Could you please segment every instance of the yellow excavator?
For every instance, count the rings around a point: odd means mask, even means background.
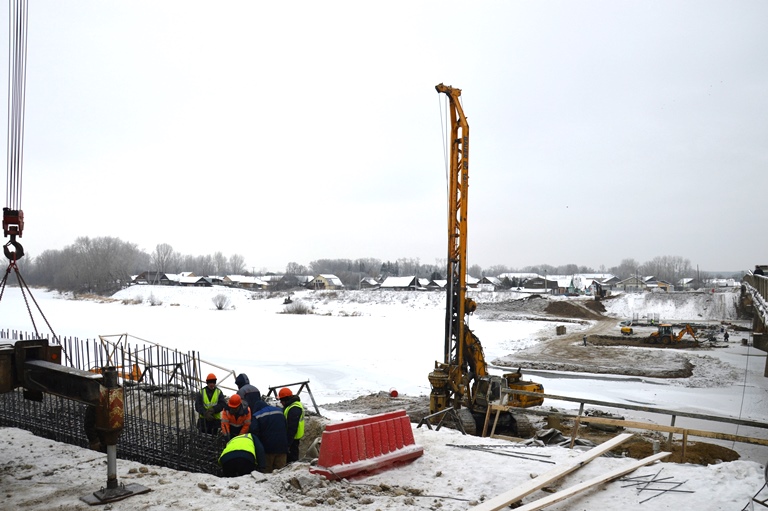
[[[688,324],[676,334],[674,333],[672,324],[660,324],[657,331],[651,333],[646,342],[655,343],[670,344],[680,342],[686,333],[692,337],[694,342],[698,342],[694,331],[690,325]]]
[[[482,431],[488,408],[493,403],[519,407],[539,406],[544,398],[505,393],[504,389],[512,389],[543,393],[542,384],[522,380],[521,370],[499,376],[489,374],[480,341],[467,325],[466,317],[477,309],[477,303],[466,297],[467,247],[467,214],[469,127],[459,100],[462,90],[441,84],[436,86],[437,92],[447,95],[451,120],[450,144],[448,244],[444,357],[442,362],[436,361],[434,370],[428,374],[431,386],[430,401],[430,415],[450,408],[454,409],[466,433],[475,434]],[[507,412],[499,421],[499,430],[506,430],[513,434],[521,435],[514,416]]]

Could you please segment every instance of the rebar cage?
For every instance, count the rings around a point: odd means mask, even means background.
[[[124,427],[117,444],[118,458],[180,470],[221,475],[218,458],[225,444],[223,436],[201,433],[196,426],[198,415],[194,408],[195,397],[204,384],[201,379],[204,364],[195,352],[184,353],[122,334],[118,336],[101,336],[97,339],[60,338],[48,342],[62,345],[62,365],[99,373],[103,367],[112,366],[117,368],[121,384],[125,390],[124,409],[125,418]],[[22,388],[0,395],[0,426],[22,428],[42,437],[87,448],[90,444],[85,431],[86,404],[47,393],[40,402],[24,399]],[[11,341],[40,338],[37,335],[0,329],[0,338]]]

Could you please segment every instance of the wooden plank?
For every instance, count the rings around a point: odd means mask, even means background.
[[[680,434],[684,433],[685,429],[681,427],[661,425],[644,422],[619,419],[614,419],[598,417],[581,417],[581,423],[587,424],[589,423],[610,425],[628,428],[640,429],[652,431],[675,433]]]
[[[589,423],[612,425],[628,428],[674,433],[677,434],[707,438],[711,438],[730,441],[734,441],[756,445],[768,446],[768,439],[749,437],[739,435],[709,431],[692,429],[676,426],[670,426],[653,424],[644,422],[596,417],[586,417],[582,416],[580,419],[581,424]]]
[[[583,466],[598,457],[632,438],[634,434],[626,433],[617,436],[581,454],[561,467],[557,467],[511,490],[486,501],[472,508],[473,511],[497,511],[503,509],[511,503],[516,502],[553,481],[559,479]]]
[[[734,441],[756,445],[768,446],[768,439],[763,439],[751,437],[746,437],[738,435],[714,432],[691,429],[687,429],[686,431],[688,435],[706,438],[712,438],[731,441]]]
[[[516,511],[536,511],[595,486],[622,476],[631,472],[639,468],[669,456],[671,452],[662,452],[657,454],[644,458],[626,466],[618,468],[601,476],[599,476],[571,487],[522,506],[514,509]]]
[[[486,412],[486,414],[482,433],[481,437],[486,437],[487,435],[488,424],[490,415],[491,414],[492,406],[488,406]]]

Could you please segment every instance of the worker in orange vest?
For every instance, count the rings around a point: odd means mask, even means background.
[[[248,432],[251,424],[251,412],[246,403],[243,403],[241,398],[237,393],[229,398],[228,405],[222,412],[221,417],[221,430],[223,435],[228,440],[234,437]]]

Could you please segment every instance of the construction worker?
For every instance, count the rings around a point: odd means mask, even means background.
[[[258,439],[249,433],[236,436],[229,440],[222,452],[217,463],[223,468],[223,477],[236,477],[249,474],[255,470],[263,471],[264,463],[264,454],[263,447]]]
[[[243,402],[238,394],[236,394],[229,398],[227,407],[221,412],[221,430],[224,437],[228,440],[234,437],[248,432],[251,424],[251,411],[245,402]]]
[[[250,430],[261,442],[264,447],[266,459],[265,473],[271,473],[286,466],[289,443],[286,418],[282,409],[275,406],[271,406],[261,399],[256,404],[253,413]]]
[[[236,377],[235,382],[238,388],[237,394],[244,400],[245,400],[252,413],[254,412],[256,403],[261,400],[261,395],[259,389],[250,383],[248,376],[242,372]]]
[[[304,434],[304,419],[305,411],[299,397],[294,395],[289,388],[285,387],[279,390],[278,396],[284,409],[284,415],[286,419],[287,431],[289,446],[287,459],[287,463],[298,461],[300,441]]]
[[[216,386],[217,380],[215,374],[211,373],[206,377],[206,386],[202,388],[196,397],[195,408],[199,415],[197,426],[200,432],[215,435],[220,430],[221,424],[221,411],[226,407],[226,401],[223,392]]]

